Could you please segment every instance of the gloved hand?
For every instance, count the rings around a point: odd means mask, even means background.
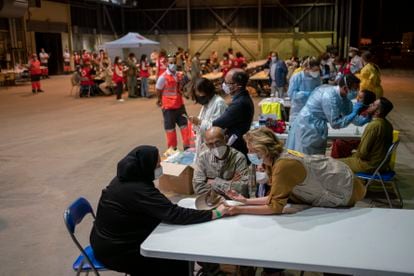
[[[356,115],[357,114],[358,114],[360,110],[364,107],[364,104],[361,102],[356,102],[353,106],[353,108],[352,113]]]

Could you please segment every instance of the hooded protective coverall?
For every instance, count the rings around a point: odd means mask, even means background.
[[[289,118],[289,122],[292,123],[300,111],[305,105],[311,93],[317,86],[321,85],[320,77],[314,78],[304,71],[301,71],[291,77],[289,84],[288,95],[291,100],[291,106]]]
[[[301,152],[309,155],[314,154],[325,154],[327,144],[328,126],[328,121],[333,128],[343,128],[350,124],[357,115],[359,108],[353,108],[352,102],[346,97],[340,96],[339,86],[322,85],[315,89],[291,126],[287,141],[287,148]]]

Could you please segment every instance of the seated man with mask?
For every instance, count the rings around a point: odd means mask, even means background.
[[[249,196],[249,190],[248,185],[249,181],[247,161],[244,154],[226,145],[225,135],[223,129],[216,127],[212,127],[205,132],[205,144],[207,148],[205,151],[201,152],[197,161],[193,179],[193,186],[196,194],[203,194],[213,189],[220,193],[225,193],[230,190],[234,190],[245,196]]]

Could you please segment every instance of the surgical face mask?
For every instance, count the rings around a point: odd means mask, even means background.
[[[349,90],[347,94],[347,98],[350,100],[351,100],[355,99],[358,93],[356,90]]]
[[[178,67],[174,64],[168,64],[168,67],[169,71],[175,73],[177,68]]]
[[[255,153],[249,153],[247,154],[248,158],[252,164],[257,165],[262,165],[263,163],[263,159],[259,158],[257,154]]]
[[[326,65],[327,63],[327,61],[323,60],[321,61],[321,65]]]
[[[121,64],[122,62],[121,58],[119,61],[118,59],[118,64]]]
[[[318,71],[310,71],[309,74],[312,78],[318,78],[320,76],[320,72]]]
[[[256,171],[256,182],[260,184],[263,184],[268,183],[268,177],[266,172],[264,172]]]
[[[160,176],[164,174],[163,173],[162,167],[157,167],[154,171],[154,179],[159,179]]]
[[[277,60],[277,58],[275,57],[271,57],[271,60],[274,62],[278,61]]]
[[[223,91],[227,94],[231,94],[231,90],[229,86],[226,82],[223,82],[222,87]]]
[[[349,52],[349,57],[354,57],[355,55],[355,54],[351,52],[350,54]]]
[[[227,150],[227,146],[225,145],[217,147],[211,149],[212,154],[217,158],[219,158],[219,159],[223,158],[223,157]]]

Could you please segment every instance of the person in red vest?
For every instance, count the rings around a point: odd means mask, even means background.
[[[236,52],[236,58],[233,59],[233,68],[241,68],[246,64],[246,60],[242,53],[240,52]]]
[[[114,62],[113,78],[112,79],[113,81],[116,85],[116,90],[115,90],[117,98],[116,98],[119,102],[123,102],[122,96],[124,81],[123,73],[124,69],[121,58],[117,56],[116,55]]]
[[[38,92],[44,92],[41,88],[40,84],[40,80],[42,73],[41,68],[41,64],[37,57],[37,54],[34,53],[32,56],[31,60],[29,62],[29,68],[31,75],[32,93],[35,94]]]
[[[81,86],[79,96],[82,97],[87,96],[91,96],[92,88],[94,85],[94,83],[92,73],[92,69],[90,65],[88,64],[83,64],[82,66],[81,64],[81,69],[80,74],[81,72],[81,80],[80,84]]]
[[[228,53],[224,53],[223,55],[223,59],[220,64],[221,70],[223,74],[222,78],[224,79],[228,71],[233,67],[232,60],[230,58]]]
[[[170,57],[168,60],[168,68],[158,79],[156,85],[156,91],[158,99],[156,104],[161,107],[164,121],[164,128],[166,132],[168,150],[163,154],[167,156],[174,153],[177,148],[176,124],[180,127],[184,150],[190,147],[190,142],[189,130],[188,126],[187,115],[182,95],[182,87],[180,86],[183,76],[181,73],[177,73],[177,67],[175,63],[175,57]]]
[[[163,48],[160,52],[156,62],[157,76],[158,79],[167,69],[168,62],[167,57],[166,51]]]

